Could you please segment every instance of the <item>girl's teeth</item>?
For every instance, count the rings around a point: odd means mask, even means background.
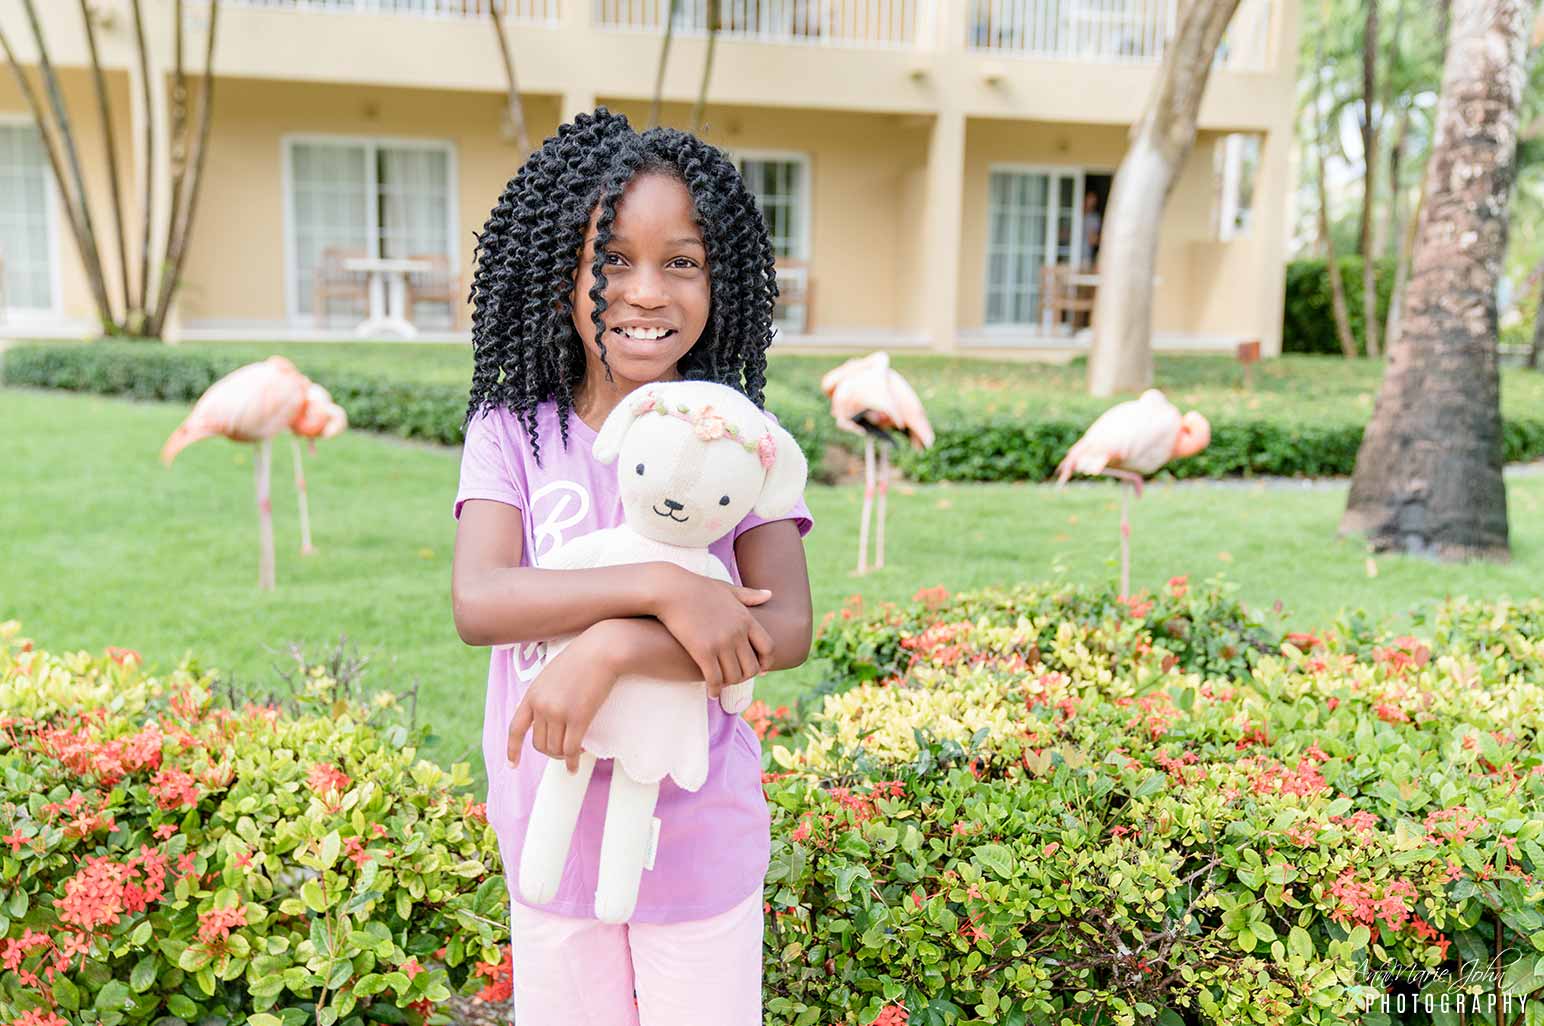
[[[640,340],[657,340],[662,338],[669,334],[669,331],[652,330],[639,332],[631,329],[615,329],[620,333],[628,337]]]

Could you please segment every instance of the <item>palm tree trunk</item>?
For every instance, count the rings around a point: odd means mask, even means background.
[[[518,162],[523,163],[531,148],[517,82],[515,66],[504,26],[500,0],[490,0],[489,11],[496,35],[498,47],[505,72],[508,92],[506,108],[505,136],[516,144],[518,151]]]
[[[174,75],[170,110],[171,122],[169,142],[171,154],[171,171],[170,206],[167,230],[156,291],[156,305],[146,311],[149,324],[161,323],[160,307],[161,297],[165,292],[165,281],[171,270],[171,252],[180,211],[188,165],[187,83],[184,61],[183,0],[174,0]]]
[[[1357,342],[1350,328],[1348,306],[1344,283],[1330,228],[1329,201],[1326,177],[1326,158],[1328,147],[1325,128],[1327,117],[1323,111],[1323,70],[1326,66],[1324,37],[1322,31],[1317,39],[1312,115],[1314,126],[1318,203],[1318,230],[1331,291],[1333,320],[1337,338],[1344,356],[1351,360],[1359,355]],[[1321,0],[1322,25],[1327,25],[1329,17],[1329,0]]]
[[[708,39],[704,67],[698,95],[691,117],[692,129],[694,133],[701,134],[703,130],[703,120],[719,30],[721,26],[721,4],[724,0],[708,0]]]
[[[1220,41],[1240,0],[1195,0],[1184,6],[1145,111],[1131,131],[1131,145],[1114,178],[1101,242],[1100,279],[1093,322],[1094,336],[1089,359],[1089,392],[1102,397],[1149,387],[1153,372],[1151,341],[1154,273],[1161,216],[1180,169],[1193,146],[1200,103]]]
[[[660,124],[663,87],[669,52],[674,32],[675,16],[681,0],[669,0],[664,34],[654,89],[649,123],[650,127],[656,127]]]
[[[1418,197],[1409,220],[1399,237],[1395,258],[1395,277],[1390,295],[1388,321],[1385,333],[1386,348],[1390,350],[1401,335],[1404,298],[1408,283],[1410,268],[1410,253],[1414,248],[1420,215],[1424,205],[1424,193]]]
[[[1363,39],[1363,108],[1362,131],[1364,163],[1364,187],[1360,226],[1359,246],[1362,257],[1363,319],[1367,355],[1374,358],[1380,354],[1379,325],[1376,313],[1376,253],[1372,244],[1373,215],[1376,199],[1376,182],[1378,162],[1378,122],[1374,110],[1376,87],[1378,33],[1378,0],[1362,0],[1366,5]]]
[[[1515,172],[1517,123],[1525,73],[1525,45],[1534,14],[1534,0],[1453,0],[1451,29],[1405,314],[1403,331],[1390,356],[1375,411],[1360,448],[1341,529],[1366,535],[1373,549],[1426,554],[1446,559],[1509,558],[1509,547],[1500,414],[1495,285],[1501,272],[1507,237],[1507,213]]]
[[[147,46],[144,33],[140,0],[131,0],[136,44],[145,112],[143,140],[145,166],[143,222],[140,286],[136,308],[139,312],[142,325],[147,308],[149,280],[152,272],[151,261],[151,238],[153,218],[155,182],[154,125],[152,99],[152,88],[163,88],[165,83],[151,83]]]
[[[212,120],[213,88],[213,64],[220,0],[209,0],[209,21],[199,102],[199,128],[191,158],[191,170],[183,186],[187,194],[186,201],[178,204],[179,220],[169,225],[167,269],[162,278],[149,334],[160,338],[176,291],[179,286],[200,194]]]
[[[1530,370],[1538,370],[1541,357],[1544,353],[1544,288],[1541,288],[1539,305],[1535,314],[1535,326],[1530,350],[1527,358],[1526,365]]]
[[[100,60],[92,14],[87,0],[80,0],[80,8],[88,49],[95,90],[99,108],[106,151],[107,171],[113,208],[115,236],[121,281],[122,300],[126,311],[131,301],[131,292],[122,201],[122,194],[116,142],[105,77]]]

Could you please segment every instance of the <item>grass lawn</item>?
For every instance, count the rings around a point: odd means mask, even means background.
[[[160,446],[187,408],[14,388],[0,390],[0,433],[7,450],[0,514],[0,620],[16,618],[41,646],[57,650],[122,645],[140,650],[152,665],[168,669],[186,653],[246,680],[268,680],[284,643],[298,640],[315,654],[343,633],[374,658],[369,680],[392,688],[421,684],[420,708],[439,734],[431,755],[444,761],[467,760],[480,778],[479,734],[488,652],[463,645],[450,622],[449,589],[459,451],[352,432],[322,444],[307,463],[316,556],[301,559],[288,445],[275,447],[274,498],[278,591],[259,593],[251,447],[211,439],[187,449],[169,471],[157,461]],[[1159,587],[1170,575],[1227,573],[1249,603],[1285,602],[1295,624],[1321,624],[1345,606],[1395,618],[1452,594],[1530,596],[1544,572],[1544,474],[1508,478],[1514,561],[1507,565],[1444,566],[1402,558],[1382,558],[1370,567],[1363,547],[1334,537],[1345,486],[1156,484],[1134,508],[1134,586]],[[861,491],[855,487],[812,487],[807,496],[818,523],[807,544],[817,619],[856,592],[869,602],[906,599],[924,585],[956,589],[1058,576],[1085,582],[1114,578],[1118,548],[1118,494],[1112,482],[1057,489],[1042,485],[941,485],[897,488],[890,501],[888,567],[862,579],[853,577]],[[783,703],[819,676],[808,666],[762,680],[761,696]]]

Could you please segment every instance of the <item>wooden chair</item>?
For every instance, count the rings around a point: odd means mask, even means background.
[[[454,325],[459,298],[457,281],[451,273],[449,257],[442,253],[429,254],[413,254],[408,259],[425,261],[434,265],[430,271],[407,274],[406,298],[406,318],[411,321],[416,320],[416,307],[418,303],[444,303],[449,323]]]
[[[779,291],[774,316],[775,320],[786,321],[788,308],[795,307],[799,308],[800,317],[790,325],[789,331],[800,334],[808,334],[812,329],[812,297],[813,293],[809,261],[781,257],[776,264]]]
[[[367,275],[344,269],[344,260],[368,257],[366,250],[338,247],[328,247],[323,249],[315,271],[313,312],[319,324],[326,323],[329,310],[329,300],[340,297],[349,299],[356,304],[354,308],[362,319],[369,306],[369,284]]]
[[[1095,291],[1093,286],[1074,284],[1071,279],[1074,274],[1089,273],[1088,269],[1062,264],[1042,267],[1042,303],[1053,330],[1057,329],[1064,323],[1063,315],[1071,315],[1070,329],[1072,333],[1091,321],[1095,302]],[[1077,323],[1081,319],[1085,320],[1083,324]]]

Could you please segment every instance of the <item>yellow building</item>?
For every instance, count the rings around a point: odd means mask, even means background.
[[[1087,348],[1086,315],[1051,305],[1045,291],[1061,266],[1067,295],[1088,295],[1104,198],[1148,93],[1180,0],[720,0],[722,21],[702,136],[735,156],[764,209],[789,286],[807,284],[806,302],[785,307],[778,346],[930,348],[942,351],[1055,355]],[[392,280],[404,284],[419,338],[466,339],[474,237],[520,158],[502,130],[506,77],[484,0],[223,0],[218,27],[213,132],[193,243],[170,335],[181,340],[356,337],[367,312],[393,307]],[[1196,144],[1168,202],[1157,269],[1157,347],[1225,350],[1248,338],[1279,351],[1298,28],[1296,0],[1243,0],[1210,76]],[[599,103],[647,126],[668,0],[508,0],[508,29],[532,143]],[[4,259],[3,336],[91,334],[91,295],[22,96],[8,73],[0,84],[0,259]],[[118,283],[101,129],[77,4],[35,0],[92,186],[92,213],[113,288]],[[137,252],[146,120],[128,0],[94,0],[127,193],[130,246]],[[681,0],[664,88],[663,123],[687,128],[705,58],[708,0]],[[168,82],[174,18],[171,0],[145,0],[152,81]],[[21,0],[0,0],[0,25],[25,63],[37,61]],[[208,6],[187,0],[184,27],[190,67],[199,68]],[[159,222],[167,216],[165,130],[152,141]],[[165,126],[166,89],[149,97]]]

